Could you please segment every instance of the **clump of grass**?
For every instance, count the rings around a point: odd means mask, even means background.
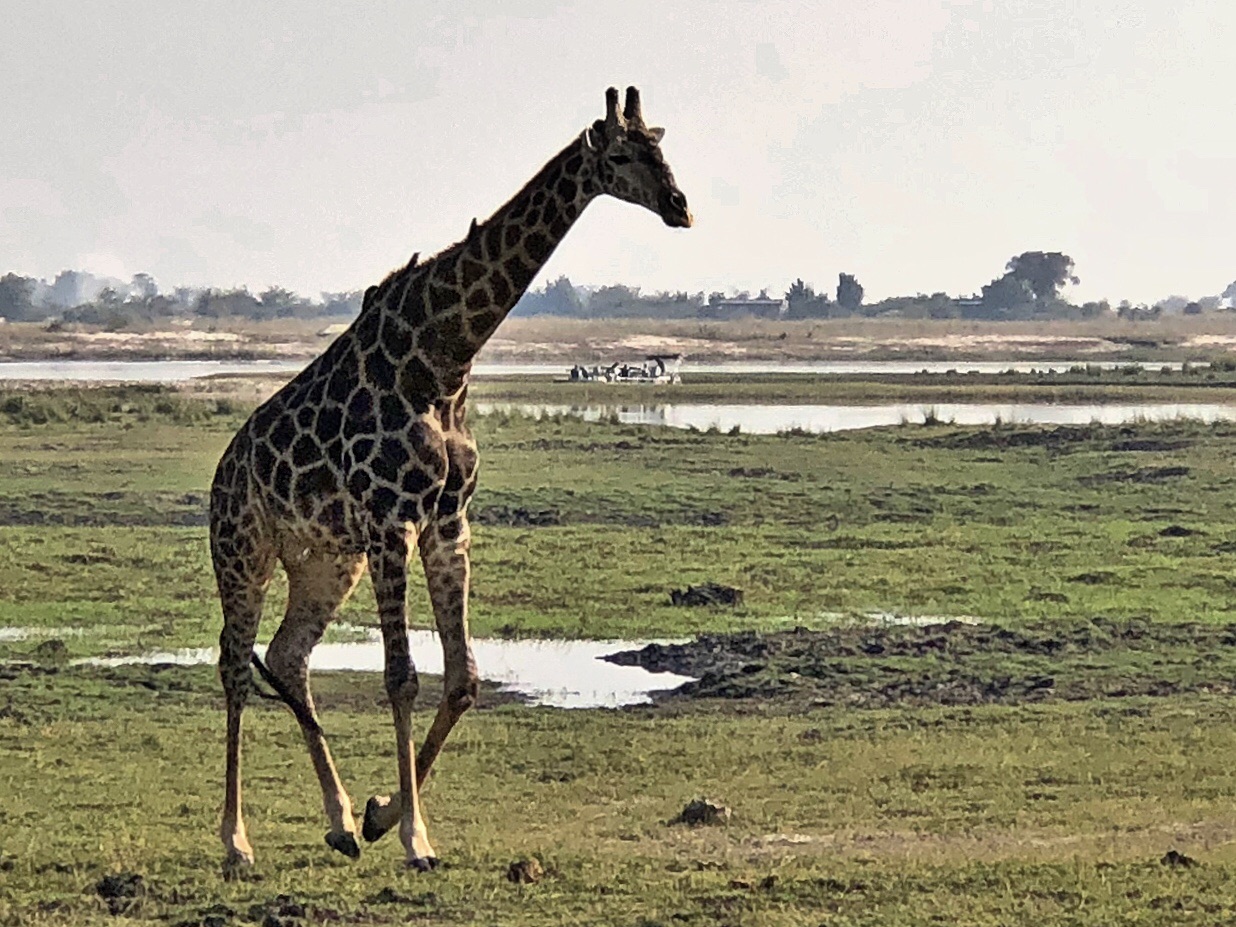
[[[202,400],[184,396],[166,385],[136,385],[83,388],[18,390],[0,390],[0,424],[23,428],[62,424],[88,424],[159,421],[176,424],[190,424],[222,418],[238,418],[246,409],[231,398]]]

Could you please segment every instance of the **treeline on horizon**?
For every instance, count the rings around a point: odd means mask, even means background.
[[[564,276],[525,293],[511,313],[513,317],[720,319],[758,317],[800,320],[865,317],[876,318],[1003,320],[1011,321],[1116,317],[1138,320],[1157,318],[1165,314],[1194,314],[1231,309],[1236,298],[1236,281],[1220,295],[1193,300],[1176,295],[1152,305],[1123,302],[1114,307],[1106,300],[1075,305],[1061,294],[1066,284],[1078,284],[1073,258],[1060,252],[1026,251],[1010,259],[1003,273],[969,297],[940,293],[890,297],[871,303],[865,303],[863,286],[853,274],[840,273],[835,291],[819,290],[799,277],[783,293],[647,292],[622,284],[597,287],[577,286]],[[180,287],[164,292],[149,274],[137,274],[128,282],[67,269],[50,282],[9,272],[0,278],[0,320],[72,323],[117,330],[175,320],[271,320],[291,318],[351,319],[360,312],[363,291],[323,292],[315,301],[278,286],[256,294],[243,287],[232,289]]]

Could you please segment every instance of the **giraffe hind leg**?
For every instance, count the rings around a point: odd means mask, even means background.
[[[254,857],[243,820],[241,789],[241,726],[243,710],[251,687],[250,659],[260,620],[265,591],[273,570],[274,556],[251,550],[253,556],[226,563],[216,556],[215,564],[224,618],[220,639],[219,675],[225,696],[227,715],[225,790],[220,835],[225,851],[223,870],[225,878],[233,878],[244,868],[252,865]]]
[[[267,651],[266,662],[270,683],[292,710],[299,722],[322,793],[324,810],[330,826],[325,838],[330,847],[352,858],[359,858],[360,852],[350,799],[340,780],[323,731],[317,717],[309,684],[309,655],[362,575],[365,563],[363,555],[312,554],[308,557],[285,558],[284,563],[289,577],[289,592],[287,612]]]

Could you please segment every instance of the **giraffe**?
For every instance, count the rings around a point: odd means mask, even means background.
[[[399,790],[367,801],[361,836],[372,842],[397,825],[407,867],[426,872],[437,864],[418,797],[422,785],[451,730],[478,698],[478,678],[468,631],[469,549],[468,505],[477,483],[478,453],[466,422],[465,402],[472,361],[588,204],[603,193],[645,207],[671,227],[690,228],[693,218],[659,146],[665,130],[645,126],[638,90],[629,86],[620,112],[616,87],[606,91],[606,113],[550,160],[525,187],[482,224],[474,219],[465,238],[422,264],[417,256],[367,290],[357,320],[315,360],[255,412],[238,431],[218,463],[210,494],[210,546],[223,615],[218,668],[226,702],[226,775],[220,835],[225,848],[224,875],[234,876],[254,861],[241,810],[240,743],[242,712],[252,685],[251,663],[293,709],[321,787],[330,847],[354,859],[360,854],[352,808],[317,718],[308,681],[309,654],[368,567],[373,583],[384,650],[384,681],[394,721]],[[418,753],[414,751],[410,722],[419,681],[409,650],[406,604],[408,565],[413,545],[418,549],[444,654],[444,695]],[[264,595],[278,562],[288,575],[288,607],[262,662],[254,652]]]

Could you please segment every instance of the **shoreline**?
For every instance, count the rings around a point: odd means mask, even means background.
[[[477,363],[526,363],[585,364],[641,358],[652,353],[680,353],[695,363],[751,362],[870,361],[934,362],[947,361],[1046,362],[1059,360],[1154,363],[1209,360],[1236,354],[1236,315],[1214,315],[1134,323],[1125,321],[1021,323],[850,319],[815,321],[738,320],[729,322],[646,319],[600,319],[596,320],[521,318],[507,320],[478,356]],[[299,319],[268,323],[214,322],[138,331],[110,332],[79,326],[15,323],[0,325],[0,361],[308,361],[320,354],[343,329],[334,319]]]

